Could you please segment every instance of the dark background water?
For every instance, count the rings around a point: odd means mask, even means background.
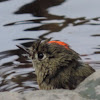
[[[100,15],[99,11],[100,7],[100,1],[98,0],[91,0],[93,1],[87,0],[0,0],[0,91],[14,91],[23,92],[30,91],[38,89],[38,86],[36,81],[36,77],[34,68],[33,68],[30,60],[25,56],[24,52],[17,48],[16,45],[21,44],[27,47],[31,45],[33,41],[39,39],[39,38],[44,39],[49,37],[53,37],[53,39],[55,39],[63,41],[67,43],[71,46],[71,48],[78,52],[83,60],[85,62],[89,64],[94,68],[96,69],[96,70],[100,68]]]

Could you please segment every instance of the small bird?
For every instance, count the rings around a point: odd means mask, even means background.
[[[33,68],[34,66],[37,77],[37,81],[40,89],[44,90],[59,89],[70,89],[70,90],[74,89],[86,78],[94,72],[95,72],[95,70],[87,64],[86,64],[82,62],[80,57],[78,53],[77,53],[69,47],[69,45],[61,41],[55,41],[57,40],[49,41],[52,39],[50,38],[43,41],[39,40],[33,43],[33,44],[30,48],[26,49],[22,47],[18,46],[18,47],[22,49],[27,53],[28,53],[30,58],[31,58],[33,64]]]

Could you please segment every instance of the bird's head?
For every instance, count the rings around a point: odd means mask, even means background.
[[[50,73],[50,71],[54,73],[54,70],[56,73],[56,70],[62,67],[68,67],[70,63],[71,64],[74,60],[74,62],[78,60],[76,59],[79,59],[79,55],[71,49],[70,49],[69,45],[63,42],[59,41],[50,41],[51,39],[51,38],[44,41],[39,40],[33,43],[33,45],[28,49],[23,48],[19,46],[17,46],[25,51],[25,52],[29,54],[29,56],[31,59],[33,63],[34,68],[35,66],[36,71],[39,70],[43,70],[47,69]]]

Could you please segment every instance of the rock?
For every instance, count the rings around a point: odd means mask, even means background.
[[[87,99],[83,99],[79,94],[74,92],[75,91],[67,90],[60,89],[58,90],[52,90],[46,91],[48,90],[44,91],[46,90],[34,91],[27,94],[24,94],[24,96],[26,99],[24,100],[85,100]]]
[[[21,93],[11,92],[1,92],[0,95],[0,100],[85,100],[87,99],[83,99],[79,94],[74,92],[75,91],[67,90],[60,89],[58,90],[47,90],[49,91],[45,90],[42,90],[34,91],[22,94]]]
[[[75,90],[66,90],[62,89],[52,90],[39,90],[25,93],[9,92],[1,92],[0,95],[0,100],[100,100],[100,70],[98,71],[97,71],[84,80]]]
[[[80,94],[83,98],[94,100],[100,100],[100,70],[97,71],[84,80],[77,88],[75,91]]]
[[[0,100],[23,100],[21,94],[20,94],[16,92],[0,92]]]

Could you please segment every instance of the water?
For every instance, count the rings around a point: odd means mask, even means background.
[[[38,89],[38,85],[37,85],[35,72],[34,68],[33,68],[30,60],[25,56],[24,57],[24,52],[20,50],[15,46],[19,44],[26,45],[24,46],[29,47],[32,43],[33,41],[39,39],[39,38],[44,39],[49,37],[53,37],[53,39],[55,39],[63,41],[69,44],[71,48],[78,52],[81,56],[84,62],[85,62],[91,65],[96,70],[100,68],[100,15],[99,11],[100,7],[100,1],[98,0],[91,0],[93,1],[87,0],[35,0],[0,0],[0,47],[0,91],[12,91],[23,92],[30,91]]]

